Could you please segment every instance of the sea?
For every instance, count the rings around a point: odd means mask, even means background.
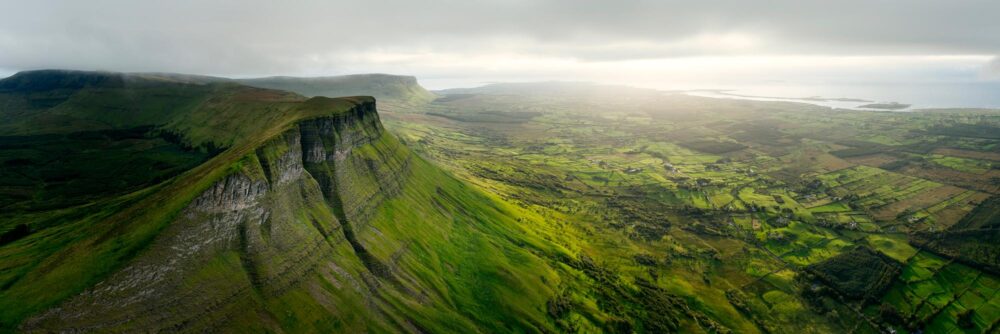
[[[686,94],[706,97],[744,99],[767,101],[785,101],[807,103],[835,108],[852,109],[889,110],[891,109],[864,108],[863,105],[896,103],[894,111],[909,111],[922,109],[979,108],[1000,109],[1000,82],[965,82],[959,83],[910,84],[867,84],[845,85],[758,85],[743,87],[734,87],[682,90]]]

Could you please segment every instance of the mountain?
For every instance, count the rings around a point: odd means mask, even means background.
[[[523,230],[518,220],[538,219],[462,183],[419,157],[382,128],[373,97],[309,98],[291,93],[222,82],[179,81],[161,76],[69,71],[24,72],[0,81],[0,103],[5,123],[0,129],[0,162],[21,174],[41,168],[36,178],[20,178],[5,167],[1,187],[5,212],[0,221],[0,331],[212,331],[471,332],[494,331],[542,332],[554,330],[542,310],[560,280],[542,253],[569,259],[568,253]],[[44,174],[56,160],[63,175],[57,181]],[[82,189],[79,180],[90,180]]]
[[[415,103],[428,102],[434,99],[435,95],[418,84],[415,77],[383,74],[360,74],[353,75],[322,77],[270,77],[250,79],[237,79],[236,82],[249,86],[289,91],[309,97],[318,96],[334,97],[362,95],[369,95],[381,100],[389,100]]]
[[[133,74],[69,71],[31,71],[0,80],[0,300],[0,332],[380,332],[439,333],[515,332],[526,333],[575,332],[650,333],[759,331],[704,274],[655,272],[660,265],[712,259],[711,253],[675,243],[668,248],[646,250],[629,241],[632,237],[662,235],[671,225],[656,207],[600,200],[608,195],[586,198],[633,211],[627,214],[560,205],[565,211],[552,211],[549,199],[513,186],[553,191],[564,178],[519,168],[510,171],[529,178],[520,182],[494,170],[510,162],[454,170],[451,164],[470,154],[464,150],[434,151],[396,119],[396,129],[408,131],[406,143],[384,128],[372,96],[330,98],[248,86],[231,79],[162,73]],[[636,220],[631,238],[569,223],[589,215]],[[438,117],[422,110],[445,102],[418,104],[392,99],[392,107],[413,118]],[[446,103],[503,101],[507,96],[478,95]],[[479,126],[455,138],[497,133]],[[406,145],[411,143],[433,158],[449,157],[432,163]],[[345,87],[364,87],[367,78],[341,83]],[[517,113],[527,120],[539,115],[527,109]],[[486,111],[481,113],[494,120],[508,115]],[[491,178],[467,178],[470,171]],[[507,145],[505,140],[483,140],[487,143]]]

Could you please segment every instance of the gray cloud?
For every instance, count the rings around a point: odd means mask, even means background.
[[[17,69],[57,67],[135,71],[171,71],[235,76],[327,72],[336,73],[374,68],[413,70],[412,64],[403,66],[407,57],[425,54],[494,55],[565,58],[585,62],[598,62],[658,58],[729,55],[976,55],[1000,53],[1000,2],[989,0],[948,1],[926,0],[853,0],[833,2],[783,0],[763,2],[730,0],[684,1],[511,0],[507,1],[304,1],[282,2],[256,0],[240,1],[41,1],[3,1],[0,12],[7,14],[0,22],[0,68]]]

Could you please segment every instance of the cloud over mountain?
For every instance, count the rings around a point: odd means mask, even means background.
[[[266,1],[202,1],[142,2],[107,0],[89,2],[44,0],[0,3],[0,11],[8,14],[0,25],[0,69],[15,70],[52,67],[138,71],[170,71],[237,76],[280,74],[326,74],[372,71],[447,75],[452,72],[485,76],[499,68],[510,76],[548,69],[551,62],[574,65],[574,73],[595,73],[590,64],[613,62],[700,57],[840,57],[992,55],[1000,51],[1000,21],[995,18],[1000,1],[947,2],[926,0],[811,2],[783,0],[764,3],[729,0],[689,2],[673,1],[440,1],[425,3],[399,0],[377,1],[304,1],[291,4]],[[464,60],[452,67],[449,58]]]

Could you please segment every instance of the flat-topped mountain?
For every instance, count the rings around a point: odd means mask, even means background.
[[[288,77],[284,76],[249,79],[238,79],[237,82],[250,86],[290,91],[306,96],[324,96],[331,97],[365,95],[370,95],[380,100],[392,100],[406,102],[426,102],[434,99],[435,95],[418,84],[415,77],[384,74],[358,74],[352,75],[321,77]]]
[[[191,83],[157,77],[95,72],[38,71],[16,75],[0,82],[5,125],[0,133],[0,186],[4,209],[0,225],[0,330],[133,332],[170,331],[214,331],[473,332],[499,328],[530,332],[552,330],[540,311],[558,281],[551,267],[535,253],[561,254],[543,241],[516,232],[514,209],[495,201],[427,163],[382,128],[373,97],[307,98],[297,94],[222,82]],[[520,309],[525,311],[496,313],[485,310]]]

